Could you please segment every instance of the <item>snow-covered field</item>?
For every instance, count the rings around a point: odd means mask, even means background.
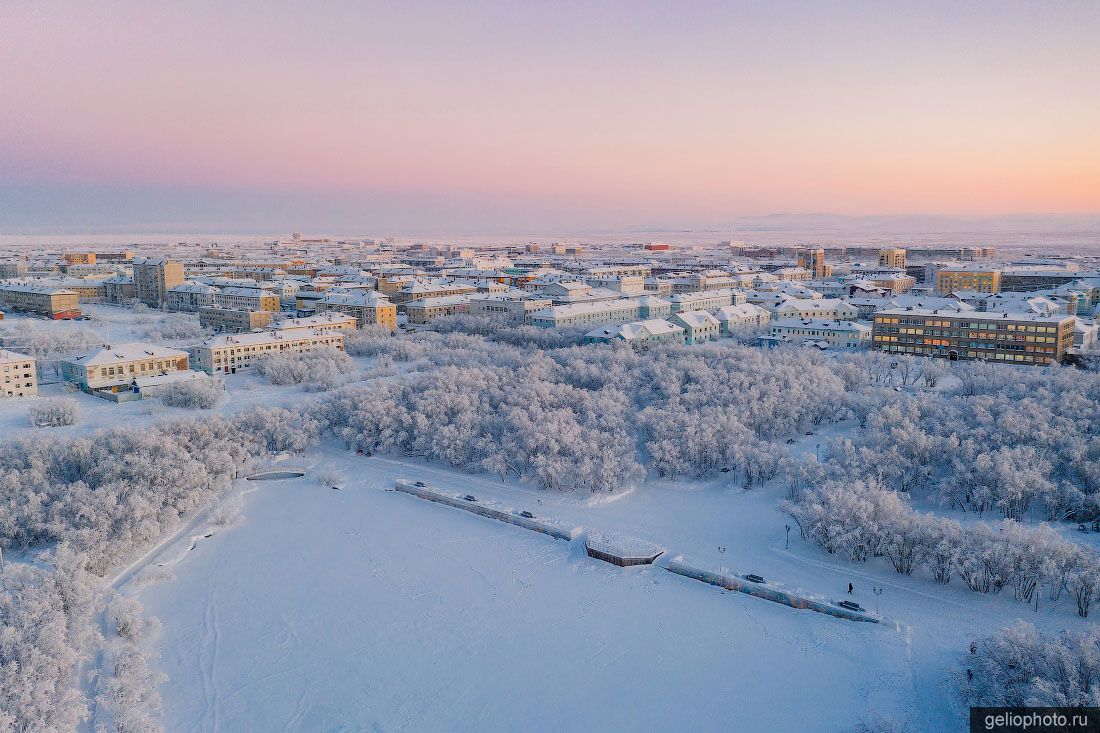
[[[1002,597],[984,596],[826,557],[793,534],[788,551],[775,493],[728,487],[721,482],[650,483],[611,501],[588,502],[412,462],[355,456],[330,443],[306,457],[312,473],[323,466],[342,475],[341,491],[322,486],[311,476],[286,481],[240,482],[246,498],[243,523],[205,538],[194,527],[148,562],[172,567],[175,580],[122,586],[164,622],[154,643],[169,681],[160,688],[169,730],[618,730],[848,730],[858,723],[883,718],[906,722],[913,731],[960,728],[965,711],[955,699],[959,654],[971,639],[1020,617],[1055,629],[1085,621],[1041,607],[1038,613]],[[652,567],[622,569],[588,558],[577,541],[571,544],[387,490],[397,476],[466,491],[583,525],[652,539],[709,567],[756,573],[805,592],[839,599],[853,581],[856,600],[873,609],[879,601],[886,622],[880,625],[847,622],[719,590]]]
[[[334,491],[306,478],[249,486],[245,524],[202,541],[173,567],[177,579],[138,590],[148,610],[166,622],[156,643],[170,681],[161,689],[170,730],[686,730],[840,730],[852,724],[858,711],[911,712],[917,710],[905,637],[890,626],[851,623],[797,611],[708,587],[651,567],[625,570],[587,558],[575,543],[567,543],[381,489],[393,471],[381,463]]]

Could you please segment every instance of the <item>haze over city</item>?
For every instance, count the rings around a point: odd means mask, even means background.
[[[1096,94],[1100,8],[1096,3],[914,3],[542,2],[274,3],[44,2],[6,3],[0,10],[0,93],[0,232],[278,233],[292,228],[330,232],[458,233],[561,232],[722,227],[743,216],[817,212],[855,216],[916,215],[1096,214],[1100,207],[1100,95]]]

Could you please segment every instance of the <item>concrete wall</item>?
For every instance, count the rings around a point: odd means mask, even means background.
[[[570,541],[580,534],[580,528],[571,527],[549,519],[521,517],[517,511],[504,508],[495,508],[479,502],[469,502],[460,495],[417,486],[410,482],[398,480],[395,484],[395,489],[400,492],[411,494],[420,498],[454,507],[469,512],[545,534],[555,538]]]
[[[674,559],[667,562],[666,569],[676,574],[730,590],[747,594],[794,608],[809,610],[849,620],[878,623],[880,619],[867,613],[848,610],[825,602],[809,599],[774,589],[762,584],[755,583],[733,576],[698,569],[678,559]]]

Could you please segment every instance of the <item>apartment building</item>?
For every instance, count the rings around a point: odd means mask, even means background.
[[[188,370],[188,354],[183,351],[154,344],[134,342],[115,345],[108,345],[84,355],[60,362],[62,377],[87,392],[103,390],[116,392],[123,388],[129,389],[136,378],[159,375]]]
[[[793,282],[804,282],[815,278],[812,270],[802,267],[783,267],[774,271],[772,274],[782,281]]]
[[[884,248],[879,250],[878,255],[878,266],[882,268],[888,268],[900,270],[905,270],[906,266],[907,253],[904,248]]]
[[[271,290],[249,287],[228,287],[215,294],[214,299],[215,304],[224,308],[229,308],[278,312],[282,309],[280,296]]]
[[[826,264],[825,257],[825,250],[822,248],[809,248],[799,250],[796,255],[796,266],[809,271],[810,275],[807,279],[822,279],[831,276],[831,267]]]
[[[95,252],[68,252],[63,255],[64,262],[68,265],[74,265],[78,264],[85,265],[94,265],[97,261],[97,257]]]
[[[71,290],[52,286],[17,283],[0,283],[0,304],[10,310],[42,315],[55,320],[76,318],[82,314],[79,305],[79,295]]]
[[[774,342],[823,342],[832,347],[851,349],[860,348],[867,345],[871,340],[872,328],[865,325],[843,320],[785,318],[773,322],[770,329],[769,339]]]
[[[471,296],[468,294],[423,298],[405,302],[404,307],[409,324],[425,324],[436,318],[463,313],[469,313]]]
[[[646,295],[637,299],[640,307],[640,317],[642,320],[657,319],[662,319],[668,317],[672,312],[672,304],[668,300],[652,295]]]
[[[788,298],[779,303],[773,310],[775,319],[817,319],[840,320],[852,320],[858,318],[858,309],[839,299],[810,299]]]
[[[275,330],[256,333],[228,334],[215,336],[198,345],[188,347],[192,368],[211,374],[231,374],[254,365],[257,359],[267,355],[286,352],[300,353],[322,348],[344,351],[344,334],[340,331],[315,332],[311,331],[288,331]]]
[[[397,312],[396,305],[380,293],[368,290],[361,290],[350,292],[328,292],[320,299],[313,302],[318,313],[331,312],[342,313],[356,318],[359,327],[380,326],[392,330],[396,329],[396,320]]]
[[[996,293],[1000,291],[1001,285],[1001,272],[997,269],[974,266],[944,267],[936,271],[936,290],[941,294],[947,294],[958,291],[973,291],[983,293]]]
[[[1020,364],[1049,364],[1064,361],[1066,350],[1074,344],[1075,317],[1066,314],[1050,316],[1020,313],[961,313],[943,310],[900,308],[875,312],[873,326],[873,348],[891,352],[941,357],[953,360],[980,360]]]
[[[216,297],[221,289],[208,284],[196,282],[185,282],[171,288],[167,291],[164,305],[166,309],[174,311],[197,312],[204,308],[217,307]]]
[[[721,324],[715,317],[705,310],[697,310],[695,311],[682,311],[674,314],[669,318],[669,322],[682,328],[685,333],[685,344],[696,344],[718,338]]]
[[[0,349],[0,397],[20,397],[33,396],[38,393],[35,358],[7,350]]]
[[[243,309],[215,307],[203,307],[199,309],[199,323],[204,328],[208,328],[221,332],[239,333],[269,327],[273,314],[269,311],[259,311]]]
[[[615,300],[552,306],[530,314],[530,324],[548,328],[556,328],[568,326],[595,325],[609,323],[626,323],[640,319],[641,305],[637,299],[619,299]]]
[[[652,345],[663,343],[669,343],[680,344],[684,343],[685,333],[682,327],[661,319],[649,319],[641,321],[612,326],[608,326],[591,331],[585,335],[585,343],[612,343],[621,342],[628,343],[637,348],[642,348]]]
[[[514,325],[526,323],[532,313],[552,306],[552,301],[548,299],[527,297],[505,294],[479,297],[470,299],[470,314],[476,316],[497,318]]]
[[[139,300],[149,306],[160,307],[164,306],[167,298],[167,294],[169,290],[185,282],[184,263],[168,259],[146,258],[134,259],[132,264],[136,295]]]
[[[128,276],[116,276],[103,281],[104,295],[104,300],[109,303],[120,304],[136,298],[136,288],[132,277]]]
[[[438,298],[461,295],[472,295],[477,293],[478,288],[468,283],[443,280],[431,280],[424,282],[413,282],[406,285],[392,295],[392,302],[399,307],[409,302],[431,298]]]
[[[863,279],[875,287],[887,290],[896,295],[901,295],[916,286],[916,278],[906,274],[903,272],[878,272],[865,275]]]
[[[28,267],[26,262],[20,261],[0,261],[0,279],[22,278],[28,273]]]
[[[724,306],[715,310],[713,314],[720,324],[720,333],[728,335],[740,328],[754,326],[763,326],[769,323],[771,316],[770,312],[766,309],[756,305],[745,303],[744,304]]]

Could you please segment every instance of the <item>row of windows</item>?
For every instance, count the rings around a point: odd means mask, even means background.
[[[1041,333],[1058,333],[1058,326],[1053,326],[1004,322],[931,320],[922,318],[887,316],[876,316],[875,324],[916,326],[964,329],[977,329],[1016,332]]]
[[[1000,352],[992,354],[969,350],[959,352],[960,356],[973,359],[982,359],[999,361],[1044,364],[1052,362],[1053,358],[1049,356],[1026,354],[1011,354]],[[882,347],[884,351],[925,355],[943,355],[941,350],[925,348],[918,346],[908,346],[888,345]]]

